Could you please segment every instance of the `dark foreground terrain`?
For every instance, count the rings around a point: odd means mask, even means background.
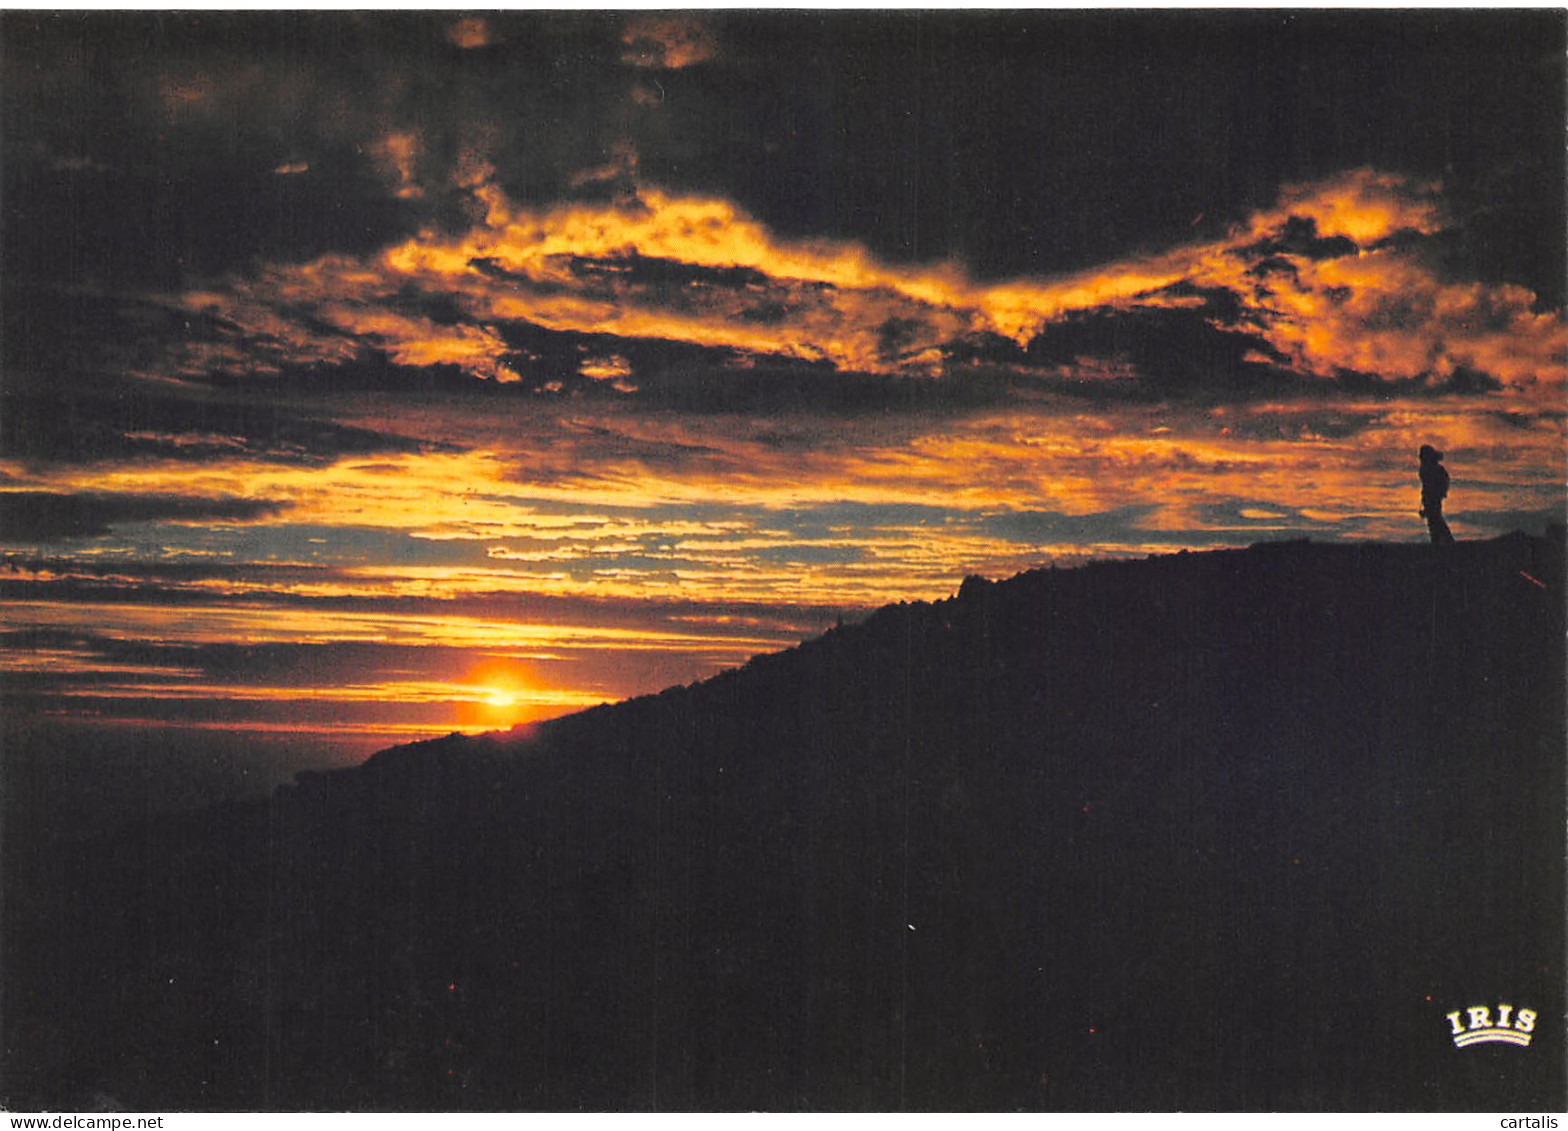
[[[1564,612],[1562,540],[1518,536],[1455,547],[1283,544],[968,582],[953,600],[897,607],[704,683],[562,719],[529,735],[445,739],[386,751],[355,770],[305,775],[264,804],[223,806],[7,861],[3,1101],[12,1108],[241,1109],[1563,1109]],[[1453,1046],[1448,1012],[1504,1003],[1539,1014],[1531,1045]]]

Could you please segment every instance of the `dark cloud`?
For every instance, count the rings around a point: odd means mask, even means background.
[[[160,522],[246,522],[277,515],[287,508],[285,504],[261,500],[241,499],[208,499],[185,496],[86,494],[81,495],[27,491],[0,493],[0,536],[11,543],[44,542],[103,535],[115,527],[133,523]]]
[[[1564,20],[1561,13],[1433,12],[1230,12],[864,13],[714,16],[731,51],[725,66],[672,76],[662,146],[643,145],[641,170],[654,179],[721,190],[785,233],[858,238],[892,261],[958,256],[986,277],[1056,273],[1161,244],[1194,224],[1210,232],[1270,202],[1284,183],[1311,180],[1369,162],[1466,186],[1460,194],[1489,202],[1491,228],[1508,239],[1527,286],[1560,301],[1564,240],[1563,201],[1528,186],[1562,182]],[[1502,246],[1475,244],[1465,253],[1502,267]],[[699,137],[726,139],[723,146],[681,145]]]
[[[776,281],[750,267],[712,267],[665,258],[630,254],[616,257],[570,257],[569,266],[574,273],[585,279],[598,278],[616,284],[614,290],[607,289],[605,293],[621,293],[620,288],[626,285],[656,293],[666,304],[674,294],[696,288],[713,288],[727,290],[757,289],[776,286]]]
[[[342,683],[352,683],[396,673],[405,677],[450,678],[484,653],[471,649],[345,641],[322,643],[213,643],[191,644],[117,638],[90,632],[42,628],[0,632],[0,649],[66,652],[80,659],[84,669],[79,678],[89,679],[111,669],[137,669],[137,679],[165,682],[187,681],[195,674],[229,683],[285,687],[318,687],[323,671],[331,671]],[[62,679],[74,673],[40,675],[41,680]]]
[[[1502,383],[1492,376],[1473,367],[1464,365],[1456,365],[1446,378],[1429,384],[1434,393],[1449,393],[1469,396],[1495,392],[1503,388]]]
[[[512,350],[506,362],[523,379],[520,385],[497,386],[451,375],[449,386],[467,396],[501,398],[542,391],[567,398],[588,396],[616,402],[624,398],[602,382],[583,376],[581,368],[590,357],[616,355],[624,359],[637,386],[636,405],[645,410],[718,415],[769,411],[778,414],[851,416],[897,409],[944,413],[964,412],[1005,402],[1014,386],[1029,379],[973,366],[981,351],[955,347],[949,352],[956,364],[950,379],[843,371],[828,361],[752,354],[742,350],[654,338],[638,338],[550,329],[522,321],[502,322],[497,331]],[[398,387],[382,368],[368,365],[314,369],[308,383],[317,388],[361,381],[364,388]],[[1024,354],[1004,339],[997,339],[1009,360],[1021,360]],[[432,378],[410,369],[399,380],[428,383]],[[891,345],[902,331],[892,326],[886,330]],[[740,278],[739,270],[723,277]]]
[[[130,559],[101,560],[39,557],[11,554],[0,561],[0,577],[7,577],[23,587],[43,583],[30,581],[18,582],[19,576],[43,573],[81,585],[90,586],[96,583],[173,586],[194,582],[220,580],[232,583],[263,583],[281,588],[293,583],[324,583],[345,578],[342,571],[328,566],[258,562],[149,561]]]
[[[102,563],[11,554],[0,569],[0,597],[8,600],[147,605],[162,607],[261,605],[283,609],[393,613],[420,616],[468,616],[498,621],[571,624],[599,627],[637,626],[687,627],[741,621],[773,634],[807,632],[854,605],[735,599],[705,599],[654,596],[630,598],[482,590],[451,598],[373,594],[302,592],[290,590],[291,582],[319,588],[353,582],[355,574],[345,569],[243,562],[233,564],[129,561]],[[881,509],[852,506],[807,513],[799,519],[803,534],[831,532],[835,514],[844,522],[889,517]],[[224,581],[247,587],[243,593],[190,585],[202,581]],[[944,514],[939,508],[894,508],[901,513]],[[249,588],[258,581],[269,588]]]
[[[959,256],[983,277],[1059,273],[1160,244],[1195,222],[1220,226],[1272,201],[1282,185],[1367,163],[1445,179],[1476,234],[1454,252],[1489,275],[1514,273],[1553,304],[1562,298],[1563,201],[1538,187],[1562,181],[1564,18],[1560,12],[1100,12],[714,13],[628,17],[614,13],[496,13],[460,34],[444,13],[9,13],[4,17],[6,273],[151,281],[161,286],[265,258],[301,259],[330,250],[364,251],[426,224],[472,219],[471,180],[484,167],[516,202],[557,201],[606,182],[586,174],[618,165],[655,184],[729,197],[784,234],[854,238],[894,262]]]
[[[1045,511],[1016,511],[987,517],[981,525],[985,531],[1006,540],[1022,544],[1057,543],[1102,543],[1148,538],[1148,532],[1143,529],[1143,522],[1156,508],[1152,504],[1125,506],[1106,511],[1084,514],[1069,514]]]
[[[281,362],[263,374],[237,366],[210,369],[201,382],[231,394],[270,396],[280,405],[299,404],[302,411],[309,412],[312,404],[369,393],[384,393],[401,396],[446,398],[460,396],[480,401],[514,395],[520,390],[478,380],[455,364],[401,365],[391,360],[384,351],[368,346],[358,349],[353,357],[342,361]],[[403,436],[346,428],[346,451],[357,450],[352,446],[362,441],[367,446],[359,450],[412,451],[443,446]],[[328,425],[315,417],[306,417],[313,424]]]
[[[388,79],[347,20],[321,21],[278,15],[263,19],[212,13],[14,13],[5,16],[4,155],[5,264],[7,277],[172,288],[193,277],[242,265],[256,256],[310,255],[329,248],[368,250],[414,221],[357,150],[369,138]],[[291,176],[275,172],[290,167],[304,170]]]
[[[0,395],[0,455],[32,463],[63,462],[82,464],[140,458],[200,461],[240,457],[289,464],[323,464],[348,455],[432,450],[440,445],[306,416],[282,404],[171,397],[148,393],[143,386],[111,396],[99,394]]]
[[[938,379],[914,376],[844,372],[827,363],[769,357],[750,364],[662,369],[639,389],[638,403],[649,408],[710,415],[765,413],[793,416],[819,423],[814,443],[832,445],[834,429],[855,419],[910,415],[923,420],[960,415],[1006,403],[1020,388],[1039,385],[1036,376],[982,367],[956,366],[951,374]]]
[[[0,362],[4,375],[3,390],[9,394],[36,392],[58,396],[63,390],[123,392],[128,374],[160,372],[172,343],[211,338],[210,330],[201,320],[172,309],[168,302],[128,292],[116,293],[85,286],[40,285],[6,274],[0,278]]]
[[[1380,425],[1382,414],[1372,411],[1309,406],[1284,409],[1271,408],[1226,415],[1225,434],[1238,438],[1265,441],[1311,439],[1342,440],[1357,436]]]
[[[1086,396],[1122,396],[1251,399],[1302,391],[1306,383],[1276,363],[1276,351],[1259,335],[1222,328],[1208,310],[1153,308],[1119,311],[1096,311],[1072,316],[1047,326],[1030,342],[1025,354],[1030,364],[1043,368],[1060,367],[1085,376],[1071,378],[1064,387]]]
[[[1489,418],[1517,430],[1524,431],[1538,430],[1544,427],[1555,431],[1561,429],[1568,412],[1562,411],[1528,412],[1498,409],[1486,414]]]
[[[550,329],[522,321],[509,321],[497,327],[502,338],[514,351],[507,359],[529,389],[578,395],[614,396],[608,387],[583,375],[582,368],[591,358],[617,354],[626,361],[643,397],[668,402],[678,394],[675,389],[689,379],[720,384],[744,362],[745,355],[735,350],[654,338],[632,338],[615,335]]]
[[[1330,529],[1329,525],[1302,516],[1294,507],[1235,500],[1217,504],[1203,504],[1195,508],[1196,523],[1177,531],[1146,526],[1145,522],[1157,509],[1157,503],[1125,506],[1083,515],[1044,511],[1020,511],[990,517],[983,522],[983,529],[1001,538],[1024,545],[1043,544],[1097,546],[1124,544],[1226,546],[1258,539],[1277,540],[1305,536]],[[1339,520],[1335,532],[1342,534],[1345,520]]]
[[[10,277],[144,285],[171,289],[257,260],[303,260],[328,251],[366,252],[431,222],[462,222],[472,202],[453,170],[503,157],[518,199],[553,199],[569,189],[572,174],[599,159],[620,94],[613,86],[618,18],[565,15],[517,20],[485,50],[465,50],[449,38],[449,18],[395,13],[120,13],[7,13],[4,40],[4,205],[6,274]]]

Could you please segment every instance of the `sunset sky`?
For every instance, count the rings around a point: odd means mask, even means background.
[[[185,751],[241,742],[327,765],[414,737],[498,728],[701,678],[891,602],[949,596],[966,575],[1278,539],[1422,541],[1415,450],[1427,441],[1447,452],[1450,523],[1460,540],[1542,528],[1564,508],[1564,13],[1139,13],[3,14],[3,331],[0,335],[0,689],[12,749],[134,732]]]

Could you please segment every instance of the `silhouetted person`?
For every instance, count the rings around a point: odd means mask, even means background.
[[[1419,450],[1422,507],[1419,514],[1427,519],[1432,543],[1442,545],[1454,543],[1454,539],[1442,514],[1442,503],[1447,494],[1450,480],[1447,472],[1441,463],[1444,454],[1429,445],[1423,445]]]

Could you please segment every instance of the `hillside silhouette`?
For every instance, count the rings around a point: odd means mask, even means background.
[[[352,770],[304,774],[265,803],[226,805],[64,847],[8,886],[5,1103],[24,1109],[111,1100],[126,1109],[1074,1110],[1559,1110],[1563,1105],[1564,568],[1561,531],[1453,546],[1276,544],[967,581],[951,600],[898,605],[715,678],[506,735],[455,737],[390,749]],[[1448,1012],[1503,1002],[1540,1014],[1532,1046],[1453,1047]]]

